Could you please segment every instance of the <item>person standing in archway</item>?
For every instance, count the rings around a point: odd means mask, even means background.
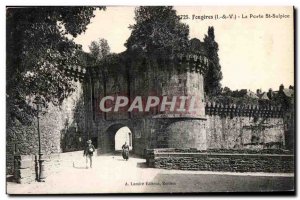
[[[124,160],[125,158],[126,162],[129,158],[129,146],[126,141],[125,144],[122,145],[122,154]]]
[[[92,162],[93,152],[95,151],[95,147],[92,145],[92,141],[90,140],[88,140],[87,143],[87,145],[84,151],[84,156],[86,156],[86,168],[88,168],[88,158],[90,161],[90,168],[92,168]]]

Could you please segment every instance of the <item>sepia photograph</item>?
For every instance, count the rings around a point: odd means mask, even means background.
[[[6,57],[5,115],[6,127],[5,139],[6,147],[6,195],[73,194],[115,194],[238,193],[242,192],[274,194],[280,192],[295,195],[295,147],[295,48],[295,10],[293,6],[120,6],[12,6],[6,5]]]

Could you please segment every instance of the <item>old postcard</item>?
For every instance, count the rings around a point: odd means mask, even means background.
[[[295,192],[295,144],[294,35],[294,10],[293,6],[267,7],[135,6],[26,6],[6,6],[6,194],[71,194],[160,193],[257,192]]]

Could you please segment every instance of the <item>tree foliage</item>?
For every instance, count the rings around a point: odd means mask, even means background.
[[[98,62],[110,53],[110,48],[106,39],[101,38],[101,40],[99,37],[98,41],[92,41],[90,45],[89,44],[89,49],[91,54]]]
[[[235,104],[240,106],[252,104],[250,105],[257,105],[263,107],[269,107],[271,106],[276,107],[280,107],[285,113],[293,112],[294,106],[294,90],[293,86],[290,86],[289,89],[290,95],[286,95],[284,92],[284,88],[282,84],[277,92],[270,89],[269,90],[264,92],[260,89],[256,90],[259,91],[258,96],[254,97],[247,92],[249,90],[245,89],[237,90],[232,90],[228,87],[223,88],[221,93],[217,95],[211,96],[206,96],[206,101],[219,103],[224,105]],[[267,99],[263,98],[261,98],[265,92],[268,97]]]
[[[208,29],[208,33],[209,34],[205,35],[204,42],[207,53],[208,58],[211,62],[210,61],[209,66],[207,72],[204,77],[204,88],[207,95],[213,96],[219,94],[221,91],[221,85],[220,80],[221,82],[222,78],[221,66],[219,62],[218,49],[219,51],[218,44],[215,40],[214,28],[213,27],[209,27]]]
[[[210,102],[214,102],[225,105],[235,104],[240,106],[249,105],[249,104],[254,105],[259,105],[259,99],[251,97],[247,95],[247,89],[235,90],[231,90],[230,88],[226,87],[224,87],[221,93],[209,96],[208,94],[206,97],[206,101]]]
[[[73,80],[63,72],[62,68],[80,64],[77,54],[81,47],[74,42],[70,36],[74,37],[86,31],[86,26],[90,23],[90,19],[94,16],[93,12],[97,7],[36,7],[14,8],[8,7],[6,14],[7,26],[6,30],[7,46],[7,86],[6,90],[7,102],[7,109],[8,117],[25,123],[29,121],[35,110],[32,105],[28,104],[28,97],[40,95],[44,101],[45,106],[50,102],[56,105],[62,103],[63,99],[67,97],[74,91]],[[99,7],[99,9],[104,9],[104,7]]]
[[[129,51],[134,51],[140,53],[144,53],[148,57],[168,57],[172,56],[177,52],[182,51],[188,47],[189,43],[188,37],[189,35],[189,28],[187,24],[181,23],[179,18],[176,14],[176,11],[170,6],[141,6],[135,10],[135,18],[136,24],[132,25],[129,27],[132,31],[130,36],[127,41],[125,45]]]

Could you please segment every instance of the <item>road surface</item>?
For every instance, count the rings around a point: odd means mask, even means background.
[[[66,193],[70,194],[83,193],[145,193],[156,192],[160,193],[171,192],[230,192],[238,191],[239,192],[256,191],[289,191],[293,190],[294,178],[293,174],[252,173],[232,173],[193,171],[169,170],[147,168],[145,164],[145,159],[137,158],[131,158],[125,162],[120,155],[112,155],[94,156],[93,168],[85,169],[85,160],[80,151],[78,155],[74,154],[71,158],[64,159],[58,172],[47,177],[46,182],[42,183],[35,182],[30,184],[19,184],[11,182],[7,182],[7,194],[62,194]]]

